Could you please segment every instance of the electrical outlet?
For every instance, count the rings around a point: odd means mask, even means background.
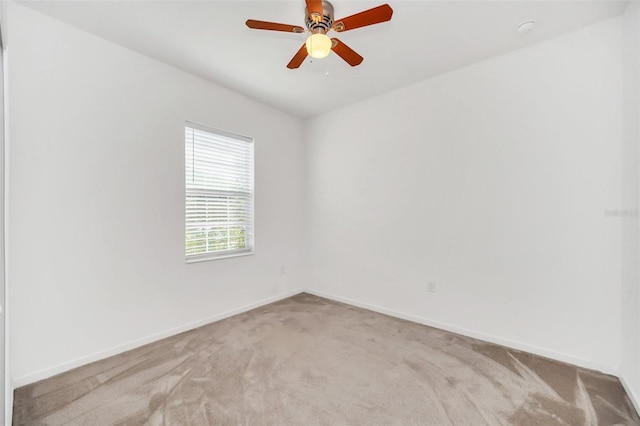
[[[432,293],[436,293],[437,289],[437,285],[435,281],[428,281],[427,284],[427,288],[428,292]]]

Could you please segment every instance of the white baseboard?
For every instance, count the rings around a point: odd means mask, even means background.
[[[402,312],[355,300],[318,291],[306,289],[304,292],[325,298],[355,306],[409,321],[448,331],[503,346],[513,349],[530,353],[588,369],[595,370],[618,377],[619,372],[618,368],[597,363],[570,355],[512,340],[476,331],[463,328],[457,326]]]
[[[632,388],[629,385],[625,379],[624,375],[619,375],[619,379],[629,398],[633,405],[636,410],[637,413],[640,414],[640,395],[636,394]]]
[[[254,302],[228,311],[195,321],[161,332],[120,345],[67,362],[16,378],[12,381],[14,389],[23,386],[39,381],[70,370],[108,357],[116,355],[159,340],[215,322],[256,308],[265,305],[293,296],[302,292],[303,290],[298,289]]]
[[[13,379],[13,388],[24,386],[93,362],[131,350],[149,343],[212,323],[249,310],[290,297],[303,292],[370,310],[398,318],[444,330],[496,344],[517,350],[531,353],[563,362],[617,376],[619,373],[618,369],[566,354],[468,329],[418,316],[339,296],[309,289],[297,289],[237,308],[136,340],[102,351]],[[629,387],[623,377],[619,377],[637,411],[640,412],[639,398]]]

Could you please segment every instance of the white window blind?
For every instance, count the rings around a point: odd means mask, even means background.
[[[187,261],[201,260],[249,253],[253,252],[254,221],[253,216],[254,185],[253,172],[253,139],[187,122],[185,126],[185,137],[186,205],[185,209],[186,223],[186,235],[185,244]]]

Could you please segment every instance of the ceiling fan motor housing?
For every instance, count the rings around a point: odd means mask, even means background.
[[[309,15],[307,8],[305,8],[306,21],[306,25],[309,30],[313,33],[319,33],[326,34],[327,31],[332,28],[334,17],[334,9],[331,3],[325,0],[322,0],[323,15],[315,14]]]

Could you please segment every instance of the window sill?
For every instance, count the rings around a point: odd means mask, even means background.
[[[188,257],[184,260],[187,264],[208,261],[223,259],[237,257],[253,255],[255,251],[251,250],[241,250],[243,251],[234,252],[223,254],[218,255],[214,254],[209,254],[197,256]]]

